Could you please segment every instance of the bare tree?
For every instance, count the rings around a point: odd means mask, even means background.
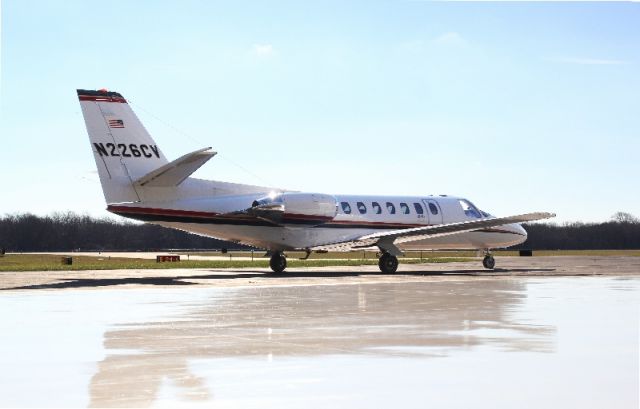
[[[640,223],[640,219],[631,214],[626,212],[618,211],[610,218],[614,221],[620,223],[631,223],[633,224]]]

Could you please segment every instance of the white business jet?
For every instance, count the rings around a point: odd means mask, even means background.
[[[526,241],[527,233],[518,223],[555,217],[552,213],[540,212],[504,217],[495,217],[479,209],[467,199],[443,195],[429,196],[331,195],[198,179],[189,176],[215,155],[211,148],[200,149],[169,162],[120,93],[103,90],[77,90],[107,206],[107,210],[121,216],[245,245],[266,249],[272,270],[278,274],[286,268],[285,250],[305,250],[308,256],[313,252],[364,250],[374,249],[379,252],[379,267],[383,273],[395,273],[402,250],[433,249],[476,249],[484,252],[483,266],[493,270],[495,261],[489,250],[518,244]]]

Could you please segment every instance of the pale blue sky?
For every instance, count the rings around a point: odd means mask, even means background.
[[[604,221],[619,209],[640,216],[640,78],[640,3],[490,3],[364,2],[51,1],[6,1],[2,2],[1,140],[2,144],[0,214],[28,211],[40,214],[66,210],[107,215],[75,90],[108,87],[125,95],[169,159],[209,145],[220,153],[195,175],[199,177],[333,193],[402,194],[449,194],[465,196],[497,216],[538,210],[558,212],[558,221]]]

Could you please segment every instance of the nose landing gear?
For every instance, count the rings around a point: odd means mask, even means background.
[[[494,269],[495,265],[495,260],[493,256],[487,251],[483,260],[483,266],[487,269]]]

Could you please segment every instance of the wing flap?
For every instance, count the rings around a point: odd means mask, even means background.
[[[148,173],[134,183],[139,186],[152,187],[164,187],[177,186],[198,169],[211,158],[217,154],[217,152],[210,151],[210,147],[192,152],[181,157]]]

